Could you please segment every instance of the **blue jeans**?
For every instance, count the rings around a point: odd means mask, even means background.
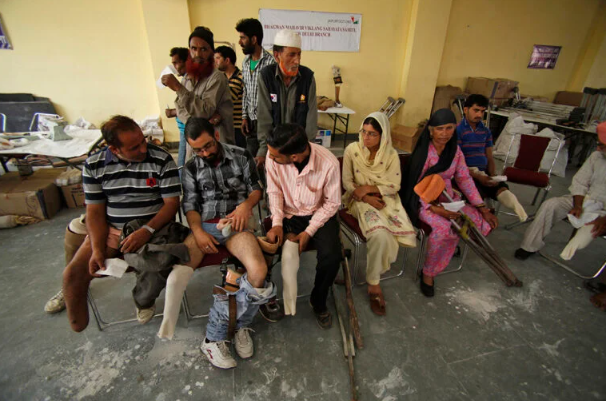
[[[226,294],[213,294],[214,299],[214,303],[210,310],[206,333],[206,338],[212,342],[222,341],[226,340],[228,335],[229,315],[229,307],[228,294],[235,294],[237,307],[237,322],[236,329],[247,327],[251,324],[258,311],[260,305],[267,303],[270,299],[276,295],[276,288],[274,284],[265,282],[265,288],[272,288],[266,297],[261,297],[258,293],[247,280],[247,272],[239,280],[240,288],[235,292],[229,292]]]
[[[176,120],[180,133],[180,137],[178,155],[178,167],[182,167],[185,163],[186,151],[186,147],[187,143],[185,137],[184,130],[185,124],[183,124],[177,117]]]

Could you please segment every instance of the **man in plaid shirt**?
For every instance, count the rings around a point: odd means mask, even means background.
[[[234,340],[235,349],[240,358],[247,359],[253,356],[253,345],[249,327],[260,306],[276,295],[273,283],[266,283],[267,266],[260,247],[251,229],[254,221],[252,210],[262,197],[262,191],[258,181],[258,173],[252,156],[244,149],[219,142],[213,126],[208,120],[191,116],[186,123],[185,136],[195,155],[185,164],[182,175],[183,197],[183,208],[197,246],[204,256],[218,253],[217,245],[222,245],[245,266],[247,272],[240,278],[239,288],[234,294],[237,300],[237,322]],[[214,303],[210,310],[205,339],[200,347],[213,366],[224,369],[234,368],[237,364],[227,345],[229,321],[228,299],[225,292],[214,292]],[[229,231],[221,228],[227,223],[231,225]]]
[[[240,38],[239,43],[245,56],[242,65],[242,73],[245,91],[244,92],[242,112],[242,132],[247,138],[247,149],[253,156],[257,156],[259,145],[257,134],[257,101],[258,87],[257,82],[258,76],[261,70],[268,65],[275,64],[275,59],[271,54],[262,48],[263,32],[263,28],[261,24],[256,18],[241,19],[236,25],[236,29],[239,33]]]

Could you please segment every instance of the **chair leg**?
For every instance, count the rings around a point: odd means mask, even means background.
[[[539,195],[541,189],[539,188],[537,188],[537,191],[536,191],[532,201],[531,205],[534,206]]]
[[[588,280],[594,279],[601,275],[606,268],[606,260],[598,270],[592,275],[584,275],[576,271],[570,267],[548,254],[542,251],[538,251],[539,255],[558,266],[564,269],[578,277],[583,279]]]
[[[467,244],[464,244],[464,247],[462,253],[461,261],[458,267],[454,269],[449,270],[445,270],[438,274],[438,276],[456,272],[462,270],[463,266],[464,263],[468,253],[469,248]]]
[[[101,316],[100,312],[92,295],[89,288],[87,295],[87,300],[90,306],[96,321],[97,325],[99,331],[103,331],[103,330],[107,324],[108,323],[104,322]]]

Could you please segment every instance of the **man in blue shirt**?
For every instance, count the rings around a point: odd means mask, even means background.
[[[489,129],[483,124],[482,119],[485,111],[488,106],[488,100],[484,95],[472,94],[466,100],[463,111],[464,115],[456,130],[460,148],[465,156],[466,162],[470,170],[470,174],[473,178],[476,186],[483,198],[487,197],[496,200],[516,213],[521,221],[525,221],[528,217],[524,209],[505,182],[498,182],[492,179],[496,174],[496,170],[493,155],[493,148],[492,135]]]

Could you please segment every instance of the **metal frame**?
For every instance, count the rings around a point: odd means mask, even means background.
[[[564,269],[578,277],[587,280],[596,279],[606,268],[606,259],[600,268],[592,275],[584,275],[578,272],[571,267],[560,261],[556,258],[540,250],[539,249],[538,254],[547,260]],[[574,229],[570,237],[571,240],[576,233],[577,229]],[[606,236],[602,236],[601,238],[606,239]],[[565,221],[569,221],[566,218]]]
[[[0,115],[2,118],[2,132],[5,133],[6,131],[6,125],[7,117],[4,113],[0,113]]]
[[[507,231],[513,228],[533,221],[537,211],[545,200],[549,191],[551,190],[551,185],[550,183],[544,188],[538,188],[534,196],[531,206],[535,206],[537,200],[539,196],[540,190],[544,191],[543,196],[537,207],[536,211],[528,216],[527,220],[523,222],[520,221],[504,226]],[[563,139],[555,138],[547,138],[558,142],[558,148],[548,171],[546,174],[550,182],[551,174],[564,143]],[[521,142],[521,136],[526,134],[520,134],[513,134],[503,165],[502,174],[504,174],[511,151],[514,142],[516,137],[520,136],[520,144]],[[500,202],[497,208],[497,213],[503,213],[503,214],[515,216],[515,214],[507,212],[500,212]],[[547,151],[549,144],[548,144],[543,153],[543,158]],[[527,184],[518,184],[522,186]],[[515,163],[515,160],[512,165],[512,167]],[[540,172],[540,168],[537,172]]]
[[[427,244],[427,239],[426,236],[421,244],[421,248],[419,250],[419,255],[417,265],[417,270],[415,276],[415,283],[419,280],[422,270],[425,259]],[[458,272],[462,269],[468,253],[469,248],[467,244],[463,242],[463,249],[461,255],[461,261],[458,267],[451,269],[445,270],[439,273],[436,277],[442,275]],[[420,229],[418,230],[424,233],[424,230]]]
[[[33,129],[34,125],[39,119],[40,116],[46,116],[53,117],[62,118],[61,116],[57,114],[45,113],[35,113],[32,118],[29,129],[29,131],[34,131]]]
[[[343,234],[354,247],[353,258],[353,271],[354,271],[352,283],[354,285],[361,285],[366,284],[366,280],[360,280],[361,274],[359,267],[359,254],[362,245],[366,244],[366,240],[362,239],[356,232],[343,222],[339,220],[340,227]],[[379,281],[400,277],[404,274],[405,266],[408,261],[408,250],[405,248],[405,257],[401,268],[397,274],[390,275],[385,277],[381,277]],[[425,233],[421,230],[415,229],[417,237],[420,243],[424,245],[425,239]],[[421,263],[422,253],[420,250],[417,257],[417,266]]]

